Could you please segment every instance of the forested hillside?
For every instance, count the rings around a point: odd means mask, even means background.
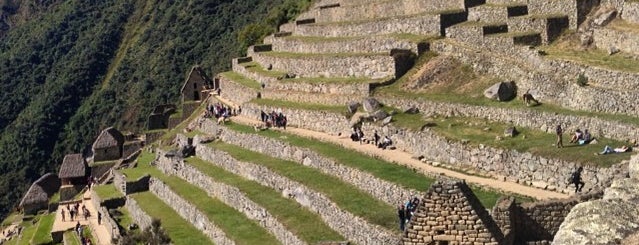
[[[246,25],[258,26],[259,31],[243,32],[243,40],[252,35],[260,36],[267,29],[284,20],[299,8],[308,4],[307,0],[246,0],[242,1],[218,0],[162,1],[106,0],[96,1],[69,0],[51,4],[42,13],[5,33],[0,39],[0,191],[0,217],[12,208],[31,182],[47,171],[56,171],[64,154],[81,151],[91,143],[101,129],[113,125],[124,130],[139,131],[143,128],[147,114],[155,104],[179,102],[178,92],[188,69],[195,64],[200,64],[213,74],[228,68],[232,57],[241,55],[244,44],[238,44],[237,35]]]

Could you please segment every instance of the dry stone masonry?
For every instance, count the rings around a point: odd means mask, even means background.
[[[238,161],[224,152],[216,150],[203,144],[196,145],[196,155],[203,159],[223,168],[228,171],[244,177],[274,189],[282,191],[283,195],[287,196],[294,199],[303,206],[307,207],[318,214],[326,223],[330,227],[342,235],[349,240],[359,244],[400,244],[400,238],[392,233],[378,226],[370,224],[361,218],[342,210],[334,203],[322,194],[314,191],[299,183],[290,180],[275,173],[264,167],[249,163]]]
[[[157,167],[164,173],[177,176],[192,184],[197,186],[207,192],[210,196],[223,202],[227,205],[236,209],[245,215],[250,219],[257,221],[258,224],[266,229],[275,236],[278,240],[284,244],[306,244],[294,234],[287,230],[285,226],[282,224],[265,209],[245,196],[238,188],[232,187],[215,181],[195,168],[185,163],[182,158],[174,157],[166,157],[165,152],[159,151],[158,154]]]

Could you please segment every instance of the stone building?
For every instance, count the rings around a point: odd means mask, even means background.
[[[212,84],[211,80],[205,73],[203,69],[199,66],[194,66],[191,70],[181,89],[182,101],[183,103],[189,101],[199,101],[204,99],[203,91]]]
[[[36,214],[40,210],[44,209],[48,207],[49,198],[55,193],[57,192],[61,185],[60,180],[56,175],[51,173],[47,173],[34,182],[29,189],[19,204],[19,206],[24,212],[24,214]]]
[[[121,158],[122,154],[122,149],[125,139],[122,133],[113,127],[108,128],[103,130],[94,143],[92,147],[93,153],[94,155],[93,162],[116,160]]]
[[[165,129],[169,128],[169,119],[171,115],[176,112],[176,106],[172,104],[167,104],[163,105],[156,106],[149,116],[147,122],[147,130]]]
[[[86,184],[86,179],[88,168],[85,160],[82,154],[67,154],[64,158],[58,175],[61,180],[61,185],[77,185]]]

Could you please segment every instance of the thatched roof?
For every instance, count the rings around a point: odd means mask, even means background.
[[[75,178],[87,176],[86,175],[87,166],[82,154],[69,154],[64,157],[62,165],[59,172],[59,178],[65,179],[70,178]]]
[[[22,208],[24,205],[28,205],[38,203],[44,203],[48,202],[48,198],[58,191],[61,185],[60,180],[56,175],[51,173],[47,173],[33,183],[19,204]]]
[[[206,85],[211,83],[211,79],[209,78],[201,67],[196,65],[197,66],[193,66],[186,79],[180,91],[182,94],[188,83],[189,85],[190,81],[200,81],[202,84],[202,86]]]
[[[93,149],[109,148],[112,147],[117,146],[119,147],[123,145],[124,141],[124,137],[122,133],[116,129],[112,127],[103,130],[96,140],[93,145]]]

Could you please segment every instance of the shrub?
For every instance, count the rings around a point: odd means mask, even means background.
[[[588,79],[585,75],[581,74],[579,74],[579,76],[577,78],[576,83],[581,87],[587,86],[588,84]]]

